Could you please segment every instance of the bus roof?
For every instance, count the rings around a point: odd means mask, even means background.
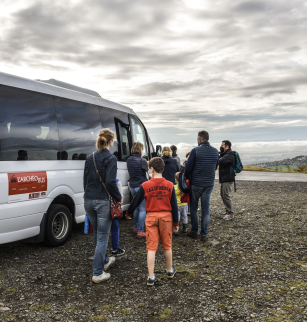
[[[74,85],[71,85],[71,89],[66,88],[51,84],[44,81],[38,81],[25,78],[1,72],[0,73],[0,85],[4,85],[27,90],[46,94],[74,100],[96,105],[110,108],[132,114],[136,113],[130,108],[126,106],[101,98],[98,93],[93,91],[78,87]],[[58,81],[59,86],[60,85],[61,81]],[[63,84],[69,85],[71,84],[64,83]],[[94,93],[96,94],[94,97]]]

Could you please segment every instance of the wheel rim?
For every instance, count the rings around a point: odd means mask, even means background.
[[[61,239],[67,234],[69,223],[68,224],[68,219],[65,213],[64,212],[61,212],[57,213],[53,220],[52,225],[52,230],[53,236],[57,239]]]

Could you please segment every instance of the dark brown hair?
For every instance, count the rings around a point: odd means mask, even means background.
[[[198,137],[203,141],[208,142],[209,140],[209,133],[206,131],[199,131],[198,133]]]
[[[175,179],[179,182],[180,171],[179,173],[178,171],[175,175]]]
[[[151,168],[151,167],[158,173],[162,173],[164,170],[165,164],[162,158],[160,157],[156,157],[152,158],[149,162],[149,168]]]
[[[173,144],[170,148],[174,154],[177,150],[177,147],[174,145]]]

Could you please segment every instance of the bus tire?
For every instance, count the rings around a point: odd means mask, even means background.
[[[67,240],[71,234],[72,228],[72,216],[69,210],[66,206],[59,204],[51,205],[47,213],[47,218],[45,234],[45,242],[47,245],[56,247],[64,244]]]

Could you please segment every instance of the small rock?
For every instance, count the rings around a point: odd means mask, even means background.
[[[213,246],[215,246],[219,244],[220,242],[214,239],[212,239],[214,240],[207,242]]]
[[[255,315],[253,314],[249,315],[253,318],[255,318]]]
[[[4,303],[0,303],[0,306],[4,306]]]
[[[10,309],[11,308],[5,307],[0,307],[0,311],[9,311]]]

